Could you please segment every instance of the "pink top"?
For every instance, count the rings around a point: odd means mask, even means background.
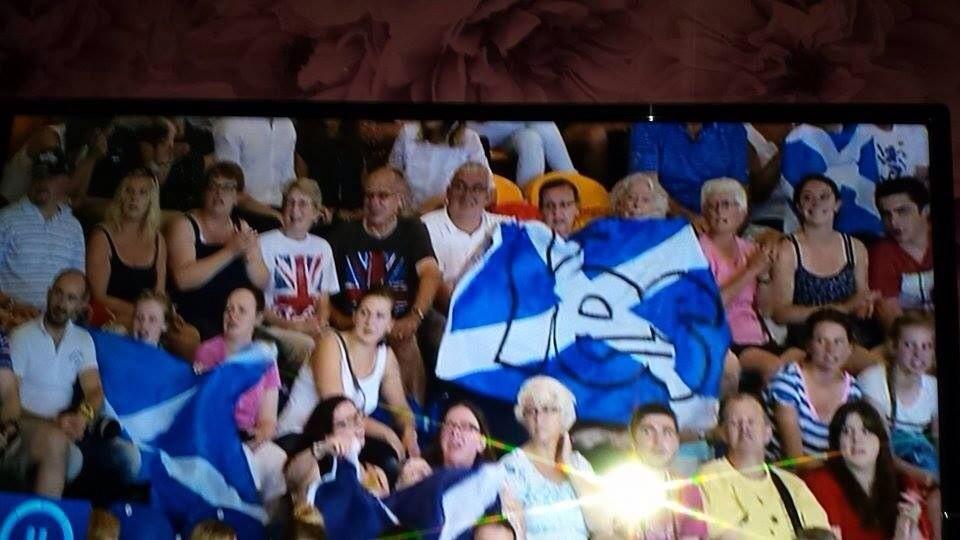
[[[645,520],[641,527],[634,536],[635,540],[677,540],[684,537],[707,538],[708,534],[706,522],[685,512],[667,510],[655,514]],[[671,500],[681,507],[697,513],[703,513],[703,503],[700,489],[694,484],[685,484],[673,491],[670,496]]]
[[[271,366],[256,384],[239,396],[234,413],[236,424],[241,430],[250,431],[254,428],[258,415],[261,401],[266,390],[280,388],[280,378],[275,358]],[[200,344],[195,354],[195,363],[206,369],[211,369],[222,363],[228,356],[226,344],[222,336],[216,336]]]
[[[754,306],[757,284],[753,282],[744,286],[740,293],[729,302],[724,304],[728,324],[732,334],[734,344],[741,345],[760,345],[768,342]],[[751,241],[737,237],[737,257],[732,261],[723,256],[712,240],[703,234],[699,239],[702,249],[717,283],[721,287],[730,281],[747,262],[756,249],[756,245]]]

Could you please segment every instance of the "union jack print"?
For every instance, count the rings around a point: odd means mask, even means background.
[[[313,317],[314,313],[314,301],[321,288],[323,277],[323,257],[319,255],[291,255],[277,255],[275,259],[275,269],[272,277],[275,292],[274,309],[282,317],[288,320]]]
[[[408,285],[406,279],[406,266],[404,257],[395,252],[375,251],[350,253],[346,258],[346,273],[343,290],[354,308],[358,305],[360,298],[365,291],[377,286],[385,286],[393,291],[395,300],[394,313],[399,314],[406,310]]]

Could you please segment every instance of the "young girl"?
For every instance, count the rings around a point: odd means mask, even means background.
[[[928,313],[908,311],[896,319],[890,330],[890,345],[891,361],[888,366],[876,365],[866,369],[857,378],[865,396],[884,417],[891,431],[891,442],[898,468],[924,487],[938,482],[939,474],[937,443],[938,435],[938,391],[936,378],[928,373],[933,364],[935,356],[933,319]]]

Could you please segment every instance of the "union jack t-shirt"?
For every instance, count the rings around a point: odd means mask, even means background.
[[[284,235],[281,230],[273,230],[260,236],[261,251],[270,276],[265,292],[265,297],[268,307],[285,320],[300,320],[314,317],[316,303],[322,293],[332,295],[340,291],[332,250],[328,242],[317,236],[310,234],[303,240],[297,240]]]

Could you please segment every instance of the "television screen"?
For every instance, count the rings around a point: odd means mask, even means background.
[[[81,102],[7,102],[0,114],[3,165],[0,202],[0,538],[144,537],[248,538],[950,538],[956,503],[950,484],[957,439],[938,419],[956,412],[956,400],[937,381],[956,379],[957,329],[952,177],[946,111],[938,106],[503,106],[225,102],[87,101]]]

